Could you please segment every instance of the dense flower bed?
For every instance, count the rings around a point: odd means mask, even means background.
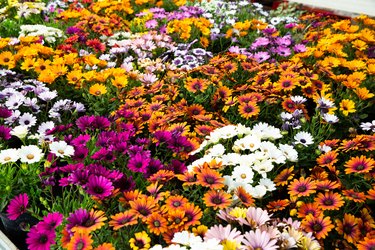
[[[0,214],[6,234],[6,223],[15,223],[20,235],[27,233],[24,242],[18,238],[19,247],[31,249],[216,249],[230,250],[245,249],[371,249],[375,247],[375,225],[373,208],[375,197],[375,113],[373,108],[375,87],[375,20],[364,15],[349,19],[317,13],[306,13],[293,6],[282,5],[276,10],[266,10],[262,5],[245,0],[227,1],[146,0],[98,1],[89,0],[23,1],[12,0],[0,4],[0,198]]]

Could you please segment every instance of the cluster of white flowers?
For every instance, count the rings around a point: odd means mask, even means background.
[[[171,250],[185,250],[189,249],[194,250],[223,250],[223,246],[220,244],[220,240],[216,239],[206,239],[204,240],[199,236],[194,235],[194,234],[187,231],[181,231],[183,232],[179,232],[175,233],[172,242],[175,243],[163,248],[161,245],[157,245],[150,248],[150,250],[162,250],[166,249]]]
[[[0,9],[0,19],[5,18],[7,17],[7,13],[11,8],[15,8],[17,12],[17,17],[20,18],[28,18],[30,15],[35,14],[40,14],[41,12],[46,10],[46,7],[44,2],[30,2],[28,1],[24,2],[12,1],[8,1],[8,6],[4,7]]]
[[[57,41],[57,39],[61,38],[65,38],[64,32],[59,29],[42,25],[22,25],[20,26],[21,32],[20,30],[19,38],[22,37],[30,36],[43,37],[43,41],[45,41],[49,43],[53,43]]]
[[[285,164],[287,161],[294,162],[298,161],[298,154],[292,145],[284,144],[275,144],[275,140],[279,139],[283,137],[279,129],[272,126],[266,123],[259,123],[252,128],[249,128],[242,125],[230,125],[214,130],[206,139],[197,150],[190,154],[195,154],[205,149],[205,155],[188,166],[188,171],[193,171],[195,167],[202,166],[205,162],[209,162],[215,160],[222,163],[225,167],[229,166],[233,167],[232,174],[223,176],[227,187],[229,193],[241,186],[250,194],[255,198],[261,198],[268,192],[276,189],[272,180],[267,177],[268,173],[273,170],[275,164]]]
[[[0,164],[12,163],[17,162],[19,159],[21,163],[25,163],[30,164],[39,162],[43,159],[44,155],[43,150],[39,147],[35,145],[22,145],[20,149],[13,148],[5,149],[0,151]],[[69,145],[64,141],[55,141],[51,143],[50,142],[49,147],[50,153],[52,153],[59,157],[63,158],[67,156],[69,157],[74,155],[74,150],[73,146]],[[18,134],[14,134],[17,136],[23,136]]]
[[[55,126],[55,122],[61,122],[61,116],[67,112],[76,113],[85,111],[84,105],[67,99],[57,100],[57,91],[52,91],[43,83],[36,80],[27,79],[21,80],[20,79],[15,72],[8,70],[0,70],[0,106],[10,111],[11,111],[11,116],[4,119],[4,124],[11,127],[13,130],[14,135],[22,139],[27,135],[32,139],[39,139],[40,142],[53,140],[53,135],[48,135],[47,131],[53,129]],[[47,111],[48,112],[42,112],[42,110]],[[51,121],[46,120],[51,118]],[[48,117],[45,117],[47,113]]]
[[[248,16],[259,17],[268,16],[268,12],[263,9],[263,5],[256,3],[251,3],[251,1],[243,0],[232,1],[214,0],[205,0],[201,1],[197,1],[195,5],[203,9],[205,12],[202,16],[208,19],[213,24],[213,28],[211,30],[211,39],[215,40],[220,37],[225,36],[225,32],[224,28],[227,26],[232,26],[237,21],[239,21],[239,17],[245,14]]]

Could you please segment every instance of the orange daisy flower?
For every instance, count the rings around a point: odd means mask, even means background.
[[[342,192],[346,199],[351,200],[357,203],[362,203],[366,201],[366,195],[362,192],[357,192],[352,189],[348,190],[343,190]]]
[[[130,211],[127,211],[119,213],[111,216],[111,221],[109,221],[109,225],[113,227],[113,230],[118,230],[123,227],[137,224],[138,223],[137,216],[134,212]]]
[[[89,93],[96,96],[100,96],[107,93],[107,89],[105,85],[101,84],[95,84],[91,86],[89,90]]]
[[[311,214],[309,214],[302,220],[301,225],[301,227],[308,232],[313,232],[314,236],[319,240],[320,239],[325,239],[328,234],[334,227],[334,226],[331,221],[330,217],[322,217],[324,216],[315,217]]]
[[[269,202],[267,206],[268,210],[272,212],[280,211],[284,210],[288,205],[289,207],[290,201],[288,199],[284,199],[282,200],[278,200]]]
[[[353,157],[348,161],[345,164],[345,172],[346,174],[355,173],[367,173],[371,171],[375,165],[375,161],[371,158],[367,158],[366,156],[362,155],[359,157]]]
[[[205,79],[195,78],[188,77],[186,82],[185,83],[185,88],[189,91],[193,93],[200,92],[204,92],[207,88],[209,85],[209,81]]]
[[[194,172],[185,171],[183,174],[177,174],[176,176],[179,180],[183,182],[183,186],[191,186],[195,184],[197,184],[197,179]]]
[[[323,213],[318,204],[316,203],[304,203],[298,208],[298,212],[297,214],[298,218],[304,218],[309,214],[313,215],[314,217],[318,217],[322,215]]]
[[[371,189],[367,191],[367,197],[366,195],[367,199],[374,200],[375,200],[375,188]]]
[[[334,181],[332,181],[325,179],[327,180],[316,181],[316,186],[318,191],[319,190],[326,191],[336,189],[341,187],[341,186],[338,182]]]
[[[259,114],[260,110],[258,106],[257,106],[255,102],[250,102],[248,103],[243,103],[238,106],[238,110],[242,118],[248,119]]]
[[[115,250],[115,247],[110,243],[104,243],[100,245],[93,249],[96,250]]]
[[[187,219],[184,224],[185,228],[189,228],[188,227],[197,225],[201,224],[200,219],[202,218],[203,214],[199,206],[196,206],[192,203],[188,203],[183,205],[182,211],[183,209],[185,213],[185,216]]]
[[[158,235],[162,234],[168,230],[168,221],[159,213],[161,212],[154,212],[147,218],[146,222],[148,226],[148,228],[150,232],[156,234],[154,235]]]
[[[350,214],[345,213],[344,215],[344,219],[342,221],[337,219],[335,222],[336,222],[336,230],[339,234],[344,236],[344,240],[345,239],[350,243],[355,243],[360,239],[361,235],[360,228],[359,230],[358,223],[358,218]]]
[[[158,182],[162,184],[165,183],[174,178],[175,175],[173,171],[168,170],[164,170],[162,169],[157,172],[150,177],[149,176],[148,181],[150,181],[152,183]]]
[[[67,245],[67,250],[78,250],[76,249],[85,250],[89,250],[93,249],[92,244],[93,242],[92,237],[87,231],[81,230],[77,230],[79,231],[74,232],[74,234]]]
[[[204,196],[203,200],[206,206],[209,207],[213,207],[213,209],[224,209],[228,207],[231,203],[232,202],[232,198],[231,195],[221,190],[209,190]]]
[[[314,200],[320,207],[323,210],[337,210],[344,205],[344,201],[341,195],[340,194],[329,191],[330,192],[321,193],[320,192]]]
[[[180,229],[184,228],[184,224],[188,219],[185,215],[185,211],[181,210],[170,210],[168,213],[168,220],[171,224],[167,227],[169,228],[173,228]]]
[[[288,193],[292,196],[299,196],[297,197],[307,196],[311,195],[311,194],[316,192],[316,186],[315,181],[308,177],[309,178],[300,177],[300,179],[294,179],[293,181],[288,187],[289,192]]]
[[[375,238],[373,238],[365,237],[364,240],[360,241],[357,245],[358,246],[356,246],[358,250],[370,250],[375,248]]]
[[[294,89],[298,84],[298,80],[297,79],[290,76],[282,76],[277,83],[278,89],[286,91],[290,91]]]
[[[218,171],[208,168],[202,168],[197,174],[197,181],[199,185],[213,189],[220,189],[224,187],[224,179]]]
[[[191,117],[193,117],[197,115],[203,115],[205,114],[205,110],[203,106],[199,104],[194,104],[190,106],[187,109],[187,114]]]
[[[255,201],[254,200],[252,196],[247,192],[246,191],[244,187],[240,186],[239,187],[238,186],[234,192],[234,193],[238,198],[241,202],[243,204],[247,207],[249,207],[253,205]]]
[[[182,207],[186,204],[188,203],[188,199],[180,195],[175,195],[168,197],[165,202],[167,204],[165,205],[168,210],[180,209]]]
[[[317,160],[317,163],[321,166],[331,166],[335,164],[338,161],[337,156],[338,158],[338,153],[336,151],[332,150],[327,152],[326,153],[319,156]]]
[[[144,221],[145,221],[147,217],[157,210],[155,199],[152,197],[149,197],[145,198],[137,199],[133,201],[129,201],[129,204],[131,208],[130,212],[134,214],[140,218]]]
[[[135,233],[134,238],[131,238],[129,241],[130,246],[132,250],[146,250],[150,248],[151,247],[150,245],[151,239],[145,231],[143,231],[141,232]]]
[[[274,181],[277,187],[278,186],[283,186],[288,185],[288,182],[293,179],[294,175],[293,173],[294,169],[294,166],[291,167],[283,170],[275,177]]]
[[[287,98],[282,102],[282,106],[284,110],[290,113],[292,113],[297,109],[297,105],[294,102],[294,101],[289,98]]]

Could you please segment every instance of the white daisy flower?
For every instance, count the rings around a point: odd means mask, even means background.
[[[19,126],[14,127],[10,133],[12,135],[17,137],[21,139],[25,138],[28,133],[28,127],[23,125],[19,125]]]
[[[36,123],[37,122],[37,118],[33,115],[30,113],[26,113],[22,114],[19,118],[19,124],[28,128],[29,128],[33,127]]]
[[[335,115],[334,114],[324,113],[322,117],[324,121],[331,124],[339,122],[339,118]]]
[[[23,103],[25,99],[25,97],[23,95],[19,94],[15,94],[11,96],[10,96],[6,102],[5,103],[5,104],[9,109],[14,110],[18,109]]]
[[[367,131],[372,130],[370,131],[375,132],[375,121],[374,119],[371,123],[369,122],[362,122],[360,125],[361,129],[365,131]]]
[[[254,187],[250,185],[246,185],[245,188],[245,189],[252,197],[257,199],[261,198],[266,194],[267,190],[267,188],[266,187],[262,185],[258,185]]]
[[[332,150],[332,148],[331,147],[324,144],[325,145],[319,145],[318,148],[322,153],[326,153]]]
[[[18,150],[19,149],[15,149],[11,148],[9,149],[1,150],[0,153],[0,162],[1,164],[5,164],[11,162],[15,162],[19,159]]]
[[[308,132],[300,131],[302,132],[299,132],[294,136],[295,144],[301,144],[306,147],[314,143],[312,135]]]
[[[263,176],[264,176],[274,168],[274,167],[271,160],[263,160],[261,161],[255,161],[253,167],[253,169]]]
[[[54,154],[58,157],[62,157],[75,155],[74,154],[74,147],[70,145],[69,145],[64,141],[56,141],[49,144],[50,152]]]
[[[235,182],[243,184],[251,184],[253,181],[254,173],[250,167],[249,166],[241,165],[235,167],[232,172],[232,178]]]
[[[183,231],[181,232],[176,232],[173,237],[172,240],[173,243],[176,243],[184,245],[189,246],[195,243],[202,242],[202,238],[198,236],[195,236],[194,234],[187,231]]]
[[[262,178],[261,180],[260,178],[259,185],[260,185],[264,186],[267,190],[268,191],[272,191],[276,190],[276,186],[274,182],[268,178]]]
[[[286,158],[288,160],[292,162],[297,162],[298,160],[298,153],[294,148],[293,146],[285,144],[281,144],[280,143],[279,148],[283,154]]]
[[[215,145],[211,148],[206,151],[206,154],[212,157],[218,157],[222,156],[225,152],[225,147],[221,144],[217,144]]]
[[[31,164],[37,162],[38,162],[42,159],[44,155],[42,151],[39,147],[35,145],[31,145],[25,146],[23,144],[19,150],[19,156],[22,163],[26,163]]]
[[[235,151],[244,150],[248,149],[253,152],[259,148],[261,143],[261,141],[259,137],[254,135],[248,135],[244,137],[235,141],[233,147],[231,148]]]

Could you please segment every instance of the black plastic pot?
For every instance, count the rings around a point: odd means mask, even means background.
[[[0,213],[0,219],[1,217],[0,224],[0,228],[3,232],[13,243],[18,249],[23,250],[27,250],[27,246],[26,241],[27,231],[24,230],[27,229],[38,223],[39,221],[38,219],[34,217],[29,214],[25,213],[20,216],[15,220],[10,220],[4,213]]]

